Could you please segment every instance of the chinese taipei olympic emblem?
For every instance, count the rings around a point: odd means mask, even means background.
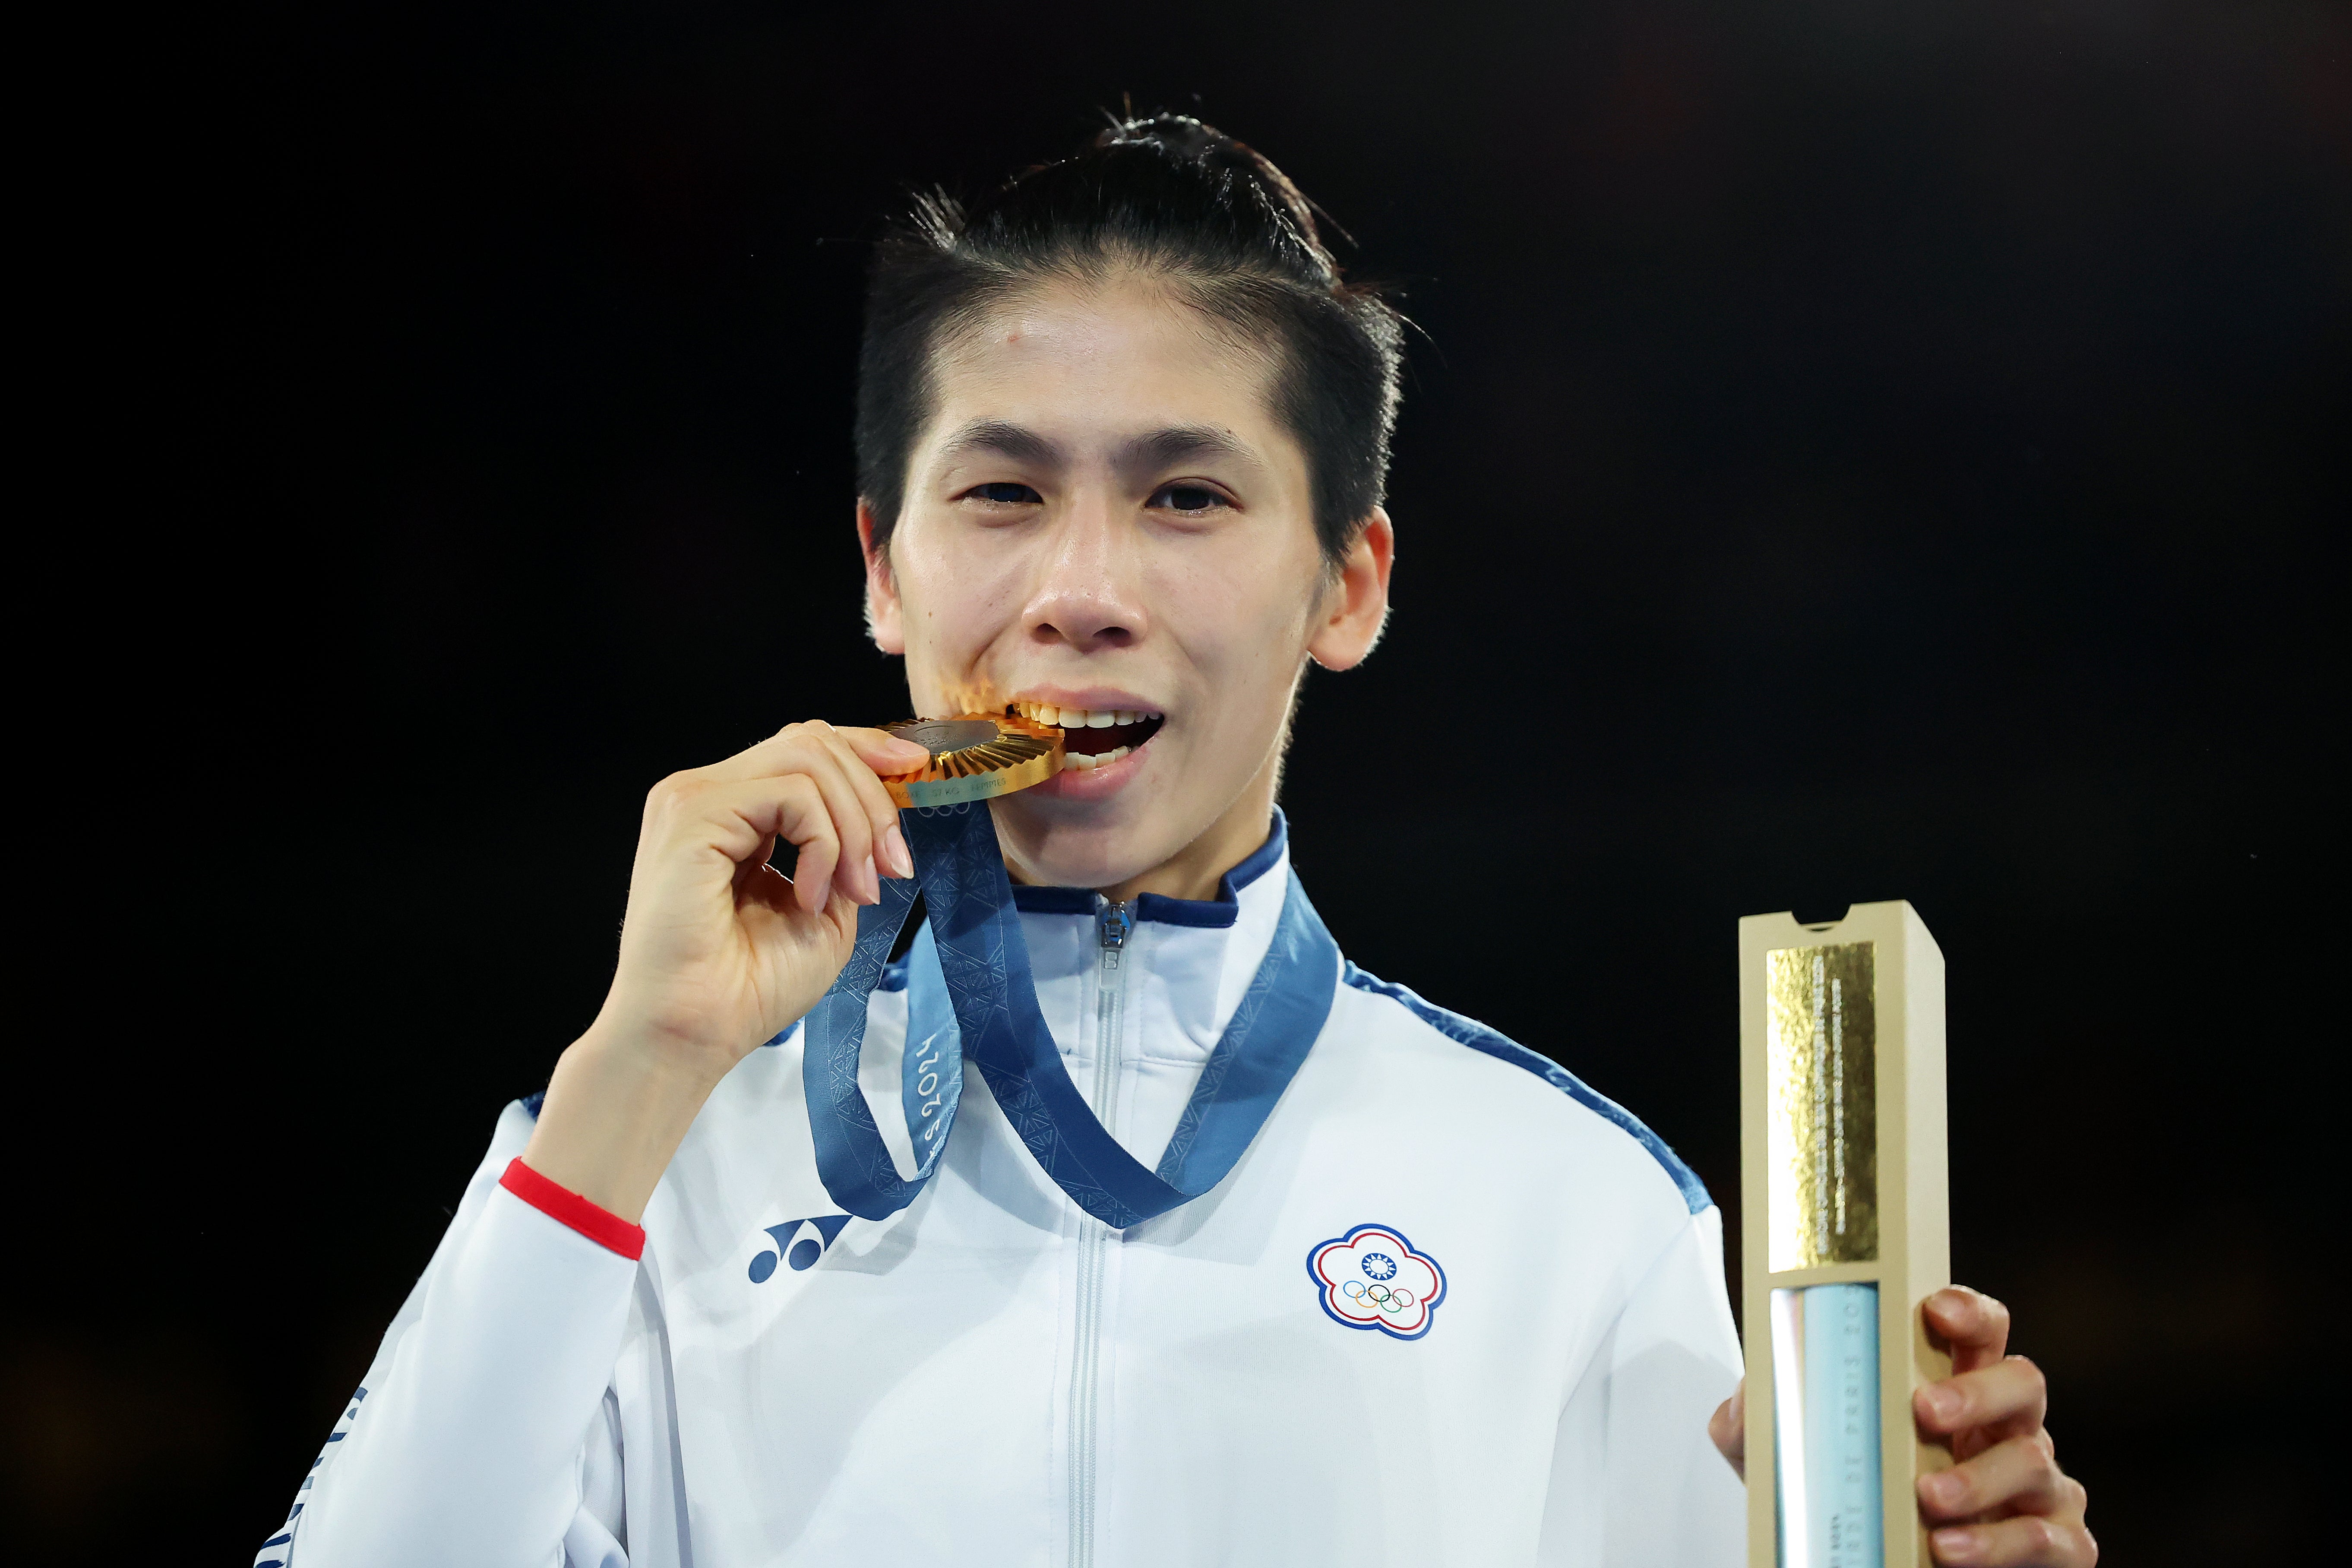
[[[1324,1311],[1348,1328],[1378,1330],[1398,1339],[1413,1340],[1425,1335],[1446,1290],[1444,1274],[1434,1258],[1415,1249],[1401,1232],[1381,1225],[1356,1226],[1343,1237],[1316,1244],[1307,1258],[1307,1269],[1318,1287]]]

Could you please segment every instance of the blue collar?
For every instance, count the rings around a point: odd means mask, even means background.
[[[1286,820],[1278,807],[1273,813],[1270,832],[1262,845],[1221,877],[1214,899],[1206,900],[1183,900],[1146,891],[1133,901],[1132,912],[1137,921],[1197,928],[1223,929],[1232,927],[1239,916],[1238,893],[1278,864],[1286,846]],[[1011,889],[1015,908],[1024,913],[1093,915],[1097,909],[1097,895],[1092,889],[1053,886],[1015,885]]]

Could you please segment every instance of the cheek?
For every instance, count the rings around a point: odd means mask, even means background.
[[[918,642],[927,647],[952,647],[968,639],[997,616],[997,606],[1004,598],[1002,566],[981,552],[961,552],[919,533],[894,554],[910,652]]]
[[[1298,584],[1312,574],[1313,566],[1286,560],[1226,558],[1195,563],[1163,574],[1157,586],[1162,622],[1184,647],[1189,659],[1229,701],[1276,709],[1287,701],[1292,679],[1306,650],[1313,605]]]

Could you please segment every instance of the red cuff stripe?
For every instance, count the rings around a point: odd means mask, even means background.
[[[534,1208],[631,1261],[641,1258],[646,1235],[642,1227],[623,1219],[583,1196],[562,1187],[527,1165],[520,1157],[514,1158],[500,1177],[499,1184]]]

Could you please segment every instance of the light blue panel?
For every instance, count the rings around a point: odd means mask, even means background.
[[[1773,1292],[1774,1386],[1780,1407],[1776,1413],[1776,1465],[1781,1568],[1884,1568],[1876,1285],[1836,1284]],[[1777,1450],[1794,1446],[1798,1452],[1782,1456]]]

